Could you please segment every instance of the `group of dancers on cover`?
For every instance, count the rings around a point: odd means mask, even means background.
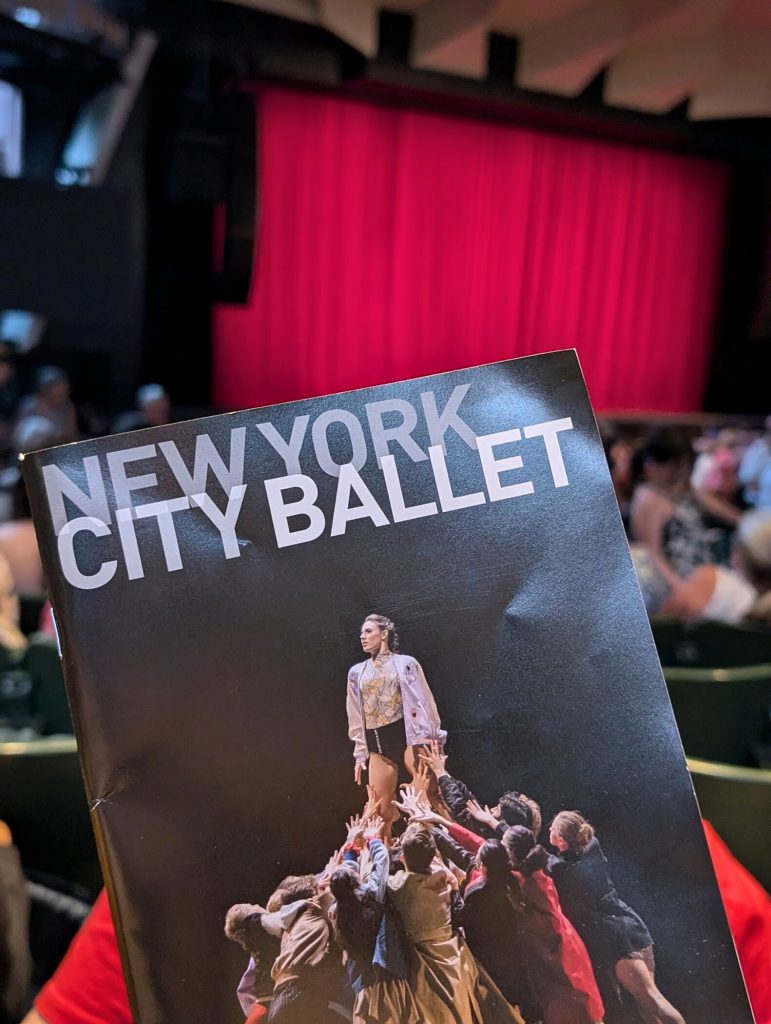
[[[343,844],[319,874],[285,877],[265,905],[237,904],[228,911],[225,932],[251,955],[237,993],[248,1024],[338,1024],[345,1019],[357,1024],[585,1024],[641,1021],[645,1024],[685,1024],[682,1016],[656,988],[651,934],[637,913],[618,897],[594,829],[578,811],[560,811],[548,826],[550,852],[538,842],[543,820],[537,802],[516,790],[504,793],[493,808],[481,805],[464,783],[447,771],[443,732],[432,694],[416,659],[397,653],[398,639],[391,619],[371,614],[362,625],[361,642],[366,658],[349,672],[347,706],[357,783],[369,772],[368,799],[362,813],[349,820]],[[396,799],[400,762],[413,778]],[[402,819],[406,827],[397,838],[393,826]]]

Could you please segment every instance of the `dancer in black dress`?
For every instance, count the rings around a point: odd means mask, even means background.
[[[550,843],[559,853],[550,863],[550,870],[564,912],[574,925],[584,941],[598,976],[610,971],[615,979],[634,999],[639,1015],[646,1024],[685,1024],[683,1017],[664,997],[655,985],[655,965],[652,939],[646,925],[635,911],[619,898],[609,872],[607,862],[593,828],[578,811],[561,811],[550,824]]]

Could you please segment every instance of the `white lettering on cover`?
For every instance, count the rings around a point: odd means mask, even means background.
[[[207,494],[203,493],[190,495],[190,501],[192,506],[200,508],[220,532],[225,558],[230,559],[241,556],[235,528],[241,508],[246,490],[246,484],[241,484],[233,488],[230,492],[226,509],[223,513]]]
[[[273,424],[269,422],[257,424],[257,428],[281,457],[285,464],[288,475],[301,474],[301,469],[299,456],[310,419],[308,415],[295,417],[289,441],[285,441]]]
[[[312,435],[317,461],[321,469],[330,476],[337,477],[340,473],[341,466],[332,459],[328,441],[327,432],[332,423],[341,423],[348,431],[352,452],[350,463],[359,471],[367,461],[367,448],[362,426],[354,414],[342,409],[332,409],[321,414],[315,421],[312,428]]]
[[[60,561],[65,578],[74,586],[86,590],[96,589],[103,586],[111,580],[117,570],[117,560],[104,561],[97,572],[92,574],[84,574],[78,566],[74,551],[74,537],[82,531],[88,531],[97,537],[108,536],[111,531],[105,522],[93,516],[85,516],[76,518],[65,524],[58,533],[57,542]]]
[[[125,563],[129,580],[144,578],[144,570],[139,550],[131,508],[121,508],[116,511],[116,519]]]
[[[409,401],[398,399],[392,399],[376,402],[366,403],[365,407],[373,443],[374,454],[378,460],[389,455],[389,441],[397,442],[413,462],[425,461],[427,457],[414,440],[412,434],[417,425],[417,412]],[[394,426],[384,427],[383,418],[387,413],[396,413],[401,416],[401,422]]]
[[[561,431],[574,429],[571,418],[563,418],[529,426],[524,427],[524,437],[529,438],[541,435],[543,438],[555,487],[567,487],[569,483],[557,434]]]
[[[189,508],[190,503],[186,497],[181,497],[138,506],[135,510],[136,519],[156,518],[158,525],[164,555],[168,571],[175,571],[182,568],[182,560],[172,514]]]
[[[389,521],[353,464],[350,463],[339,467],[339,478],[334,507],[330,536],[337,536],[345,533],[348,522],[368,517],[376,527],[388,525]],[[351,507],[350,500],[352,493],[360,499],[361,504]]]
[[[312,478],[299,474],[292,474],[282,478],[276,478],[264,481],[278,548],[313,541],[323,533],[325,525],[324,515],[315,503],[318,493],[318,487]],[[308,519],[308,525],[301,529],[289,530],[289,519],[297,516],[302,516]],[[285,490],[301,489],[302,497],[294,501],[286,502],[282,494]]]
[[[476,447],[476,435],[473,431],[458,414],[457,410],[469,390],[470,384],[456,386],[441,413],[437,410],[436,399],[432,391],[421,393],[421,398],[430,440],[432,445],[439,445],[444,449],[444,434],[452,427],[455,431],[472,449]]]
[[[97,456],[88,456],[83,459],[83,464],[89,489],[88,495],[82,491],[58,466],[48,465],[42,468],[44,483],[55,534],[59,535],[68,520],[63,497],[68,498],[85,517],[99,520],[104,524],[110,523],[110,513],[104,484]]]
[[[501,459],[496,459],[493,453],[493,448],[506,444],[517,442],[521,439],[521,433],[518,427],[510,430],[477,437],[477,445],[490,501],[498,501],[534,493],[534,487],[531,481],[506,485],[500,484],[500,473],[523,468],[522,456],[516,455]]]
[[[394,455],[386,455],[381,460],[381,467],[385,481],[394,522],[402,522],[437,514],[437,506],[435,501],[408,507],[406,505],[396,465]]]
[[[131,507],[133,503],[131,495],[133,491],[157,486],[157,476],[153,473],[129,477],[126,472],[127,463],[147,460],[156,456],[156,445],[146,445],[115,452],[108,453],[107,460],[112,481],[116,508]]]
[[[160,441],[159,446],[184,494],[188,496],[206,491],[209,470],[211,470],[226,494],[230,494],[233,489],[243,484],[246,428],[240,427],[231,429],[229,466],[226,466],[222,457],[214,445],[209,435],[201,434],[196,436],[193,475],[191,476],[174,441]]]
[[[484,492],[474,492],[464,495],[455,496],[453,492],[446,463],[445,454],[443,448],[437,444],[428,448],[442,512],[449,512],[486,503]]]
[[[363,520],[378,528],[534,494],[533,479],[504,479],[503,475],[523,470],[523,456],[536,458],[544,450],[555,490],[570,484],[562,434],[573,430],[573,419],[565,417],[477,436],[458,413],[470,386],[458,385],[440,410],[433,392],[421,393],[426,430],[432,441],[425,454],[414,438],[419,414],[410,402],[396,398],[364,405],[377,466],[365,481],[359,472],[368,459],[367,442],[360,420],[346,409],[325,409],[312,424],[310,415],[295,417],[287,439],[268,421],[255,426],[289,470],[298,468],[309,427],[318,469],[336,480],[334,505],[329,511],[319,497],[319,486],[312,476],[297,471],[262,481],[278,549],[315,541],[327,531],[329,537],[345,536],[351,523]],[[53,464],[41,468],[65,580],[78,589],[93,590],[110,583],[123,563],[129,581],[145,577],[145,546],[160,543],[167,572],[185,568],[186,512],[218,534],[225,559],[238,558],[248,547],[240,544],[236,530],[248,487],[244,482],[247,427],[230,430],[228,455],[218,450],[209,434],[196,435],[191,459],[184,458],[176,441],[163,441],[85,457],[81,467],[66,472]],[[483,479],[486,489],[457,494],[452,481],[453,467],[443,441],[451,429],[473,449],[474,456],[464,456],[463,479]],[[337,464],[331,453],[329,430],[344,430],[351,460]],[[419,481],[421,500],[412,499],[403,474],[406,459],[413,463],[409,479]],[[111,535],[114,558],[96,559],[88,545],[100,545]],[[170,473],[179,487],[178,495],[155,501],[150,491],[168,490]],[[158,532],[136,524],[155,519]],[[88,553],[87,564],[99,566],[93,573],[84,571],[83,560]],[[219,487],[228,497],[223,510]],[[514,453],[499,450],[517,444]],[[189,550],[200,552],[201,548],[193,542]],[[113,511],[116,527],[109,527]]]

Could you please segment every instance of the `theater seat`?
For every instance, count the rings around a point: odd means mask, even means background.
[[[74,736],[17,742],[0,743],[0,818],[8,823],[20,852],[25,870],[49,874],[66,881],[84,885],[95,894],[101,885],[101,876]]]
[[[73,728],[65,688],[61,664],[55,639],[40,634],[31,637],[25,660],[25,666],[33,681],[35,712],[42,722],[42,730],[46,735],[61,734],[73,734]]]
[[[734,855],[761,883],[767,890],[771,891],[771,776],[771,770],[742,767],[688,757],[688,764],[702,815],[710,822]]]
[[[685,750],[687,755],[736,765],[755,766],[764,764],[771,755],[771,663],[728,669],[716,669],[663,667],[665,678]]]
[[[42,610],[47,599],[45,595],[20,594],[19,597],[19,627],[24,635],[29,636],[37,632],[40,627],[40,621]]]
[[[746,625],[736,626],[713,622],[685,623],[676,620],[654,619],[651,624],[654,639],[662,666],[673,667],[730,668],[771,662],[771,631]]]

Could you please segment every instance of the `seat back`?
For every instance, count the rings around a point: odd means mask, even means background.
[[[95,893],[101,884],[101,876],[86,797],[78,760],[76,742],[73,738],[46,738],[24,742],[0,743],[0,818],[8,823],[20,852],[25,870],[49,874],[69,882],[79,883]]]
[[[732,669],[694,669],[665,667],[664,674],[686,754],[690,756],[737,765],[763,765],[771,756],[771,663]]]
[[[19,597],[19,627],[24,635],[29,636],[38,631],[40,627],[40,620],[43,608],[47,599],[45,595],[20,594]]]
[[[767,890],[771,892],[771,770],[748,768],[689,758],[688,763],[702,816],[710,822],[735,856],[758,880]]]
[[[771,632],[765,629],[712,622],[690,623],[662,619],[652,621],[652,630],[661,663],[663,667],[724,668],[745,666],[771,662]]]
[[[42,730],[46,735],[63,734],[72,734],[73,730],[60,659],[56,642],[53,638],[37,634],[31,638],[26,654],[25,666],[33,681],[34,693],[35,713],[42,723]]]

